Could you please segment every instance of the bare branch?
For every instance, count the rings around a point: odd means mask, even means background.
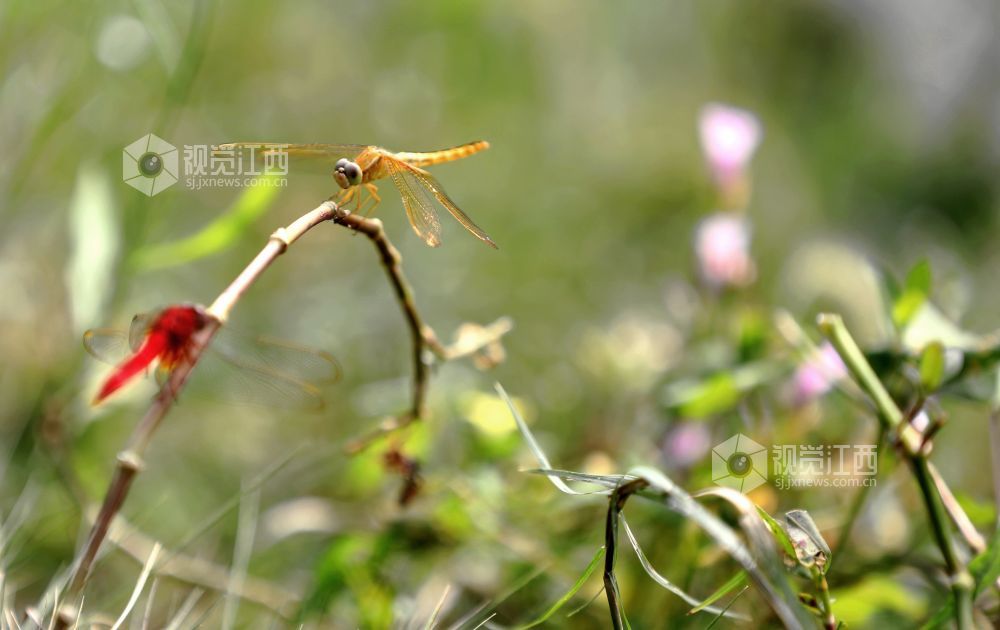
[[[319,224],[349,214],[331,201],[327,201],[287,226],[276,230],[262,250],[206,311],[210,316],[208,324],[194,335],[188,359],[173,370],[133,432],[125,448],[117,457],[117,465],[103,503],[83,549],[76,562],[65,601],[70,604],[58,612],[60,617],[71,613],[70,608],[81,594],[99,549],[107,534],[109,526],[126,498],[133,480],[143,466],[142,457],[155,431],[172,406],[203,351],[227,319],[231,310],[242,296],[271,264],[305,233]]]

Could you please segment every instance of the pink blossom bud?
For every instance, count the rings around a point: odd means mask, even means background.
[[[672,466],[679,467],[687,467],[702,460],[707,455],[711,445],[711,436],[709,430],[703,422],[684,422],[671,430],[663,444],[663,452]]]
[[[718,213],[708,217],[701,222],[696,230],[695,239],[695,249],[702,276],[709,285],[717,287],[724,286],[743,286],[753,281],[756,271],[755,265],[750,255],[751,227],[749,221],[741,216],[725,213]]]
[[[825,342],[813,355],[796,370],[793,380],[794,399],[800,404],[806,403],[819,397],[828,392],[836,382],[844,378],[847,374],[847,369],[836,350],[829,342]]]
[[[762,133],[761,125],[757,117],[748,111],[716,103],[710,103],[702,108],[699,121],[699,128],[702,147],[714,177],[722,185],[742,177],[761,139]]]

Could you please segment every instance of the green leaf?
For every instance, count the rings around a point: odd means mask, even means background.
[[[747,394],[756,388],[783,377],[786,373],[783,364],[774,361],[760,360],[737,367],[731,370],[717,373],[700,380],[684,380],[673,382],[664,388],[662,399],[664,405],[691,419],[703,418],[726,411],[732,408]]]
[[[987,529],[993,526],[996,521],[996,506],[990,501],[981,501],[960,492],[956,492],[956,499],[963,510],[975,526]]]
[[[891,613],[912,621],[920,619],[926,613],[926,602],[893,578],[883,575],[875,574],[855,585],[838,590],[836,600],[833,607],[836,618],[843,621],[850,627],[869,627],[873,616],[880,613]]]
[[[120,242],[118,219],[111,188],[104,171],[89,163],[79,169],[69,210],[70,256],[65,269],[73,327],[79,335],[98,320],[110,297],[113,287],[115,259],[118,253]]]
[[[926,259],[922,259],[911,269],[907,276],[904,287],[904,292],[912,290],[926,295],[930,295],[932,279],[931,269],[929,263]]]
[[[921,626],[921,630],[935,630],[938,628],[951,627],[954,616],[954,598],[949,598],[946,604],[941,608],[926,622]]]
[[[898,328],[903,328],[913,317],[926,302],[926,295],[907,291],[893,304],[892,315],[893,321]]]
[[[785,529],[797,553],[800,564],[810,566],[821,554],[828,559],[832,553],[828,544],[809,513],[805,510],[796,509],[786,512],[785,517],[786,524]]]
[[[656,571],[642,550],[624,515],[620,514],[620,523],[642,566],[648,575],[662,587],[681,598],[687,603],[696,607],[689,614],[699,612],[703,610],[716,615],[729,617],[745,621],[751,620],[743,615],[712,608],[705,608],[713,602],[703,602],[699,604],[698,600],[685,592]]]
[[[788,557],[792,560],[797,560],[797,555],[793,544],[788,534],[782,526],[762,508],[757,506],[758,513],[764,521],[770,531],[779,545]]]
[[[746,583],[747,577],[746,571],[741,570],[718,589],[697,605],[688,612],[689,615],[697,613],[708,607],[733,590]]]
[[[193,235],[170,242],[147,246],[135,252],[129,261],[131,267],[139,271],[165,268],[185,264],[221,252],[235,243],[246,231],[252,223],[270,207],[280,188],[272,184],[280,176],[268,173],[260,178],[263,182],[259,185],[245,188],[240,196],[223,214]]]
[[[737,404],[740,398],[740,392],[732,376],[728,373],[723,372],[710,377],[693,388],[689,394],[689,398],[680,406],[680,413],[686,417],[697,418],[709,416],[726,410]]]
[[[357,536],[341,536],[333,540],[315,569],[313,586],[303,600],[297,616],[300,623],[309,617],[315,615],[322,615],[336,595],[344,590],[349,580],[349,573],[359,571],[367,571],[366,563],[371,551],[371,541]]]
[[[975,597],[979,596],[983,590],[995,582],[1000,575],[1000,528],[994,534],[986,550],[971,560],[968,567],[976,582]]]
[[[940,342],[934,341],[926,346],[921,356],[920,363],[920,374],[921,382],[925,392],[935,392],[940,386],[944,376],[945,363],[944,348]]]
[[[546,621],[569,601],[582,587],[593,573],[604,555],[605,548],[602,546],[598,550],[580,577],[568,591],[558,600],[541,616],[531,622],[519,627],[523,630],[542,624]]]
[[[892,318],[897,327],[903,328],[924,304],[930,295],[931,287],[931,271],[929,263],[925,260],[921,260],[910,270],[901,293],[894,302],[892,310]]]
[[[734,596],[726,605],[721,614],[717,615],[706,628],[706,630],[711,630],[724,616],[730,607],[750,588],[749,585],[744,585],[741,591]]]

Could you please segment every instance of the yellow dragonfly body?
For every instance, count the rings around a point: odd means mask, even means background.
[[[336,161],[332,175],[342,190],[338,198],[340,205],[355,200],[358,212],[371,200],[373,204],[369,211],[381,202],[374,181],[389,178],[398,190],[411,225],[418,236],[429,246],[436,247],[441,244],[441,225],[435,206],[439,203],[472,234],[492,247],[497,248],[493,240],[466,215],[448,196],[441,185],[424,167],[460,159],[490,148],[487,141],[476,141],[452,148],[428,152],[395,152],[373,145],[331,144],[291,144],[284,148],[290,159],[300,158]],[[219,145],[216,149],[225,150],[269,146],[265,143],[242,142]],[[362,202],[362,189],[368,193],[368,198]]]

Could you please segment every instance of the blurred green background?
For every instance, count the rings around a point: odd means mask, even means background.
[[[464,361],[438,366],[431,384],[430,417],[400,443],[422,462],[425,488],[408,508],[396,506],[400,480],[381,466],[384,443],[355,458],[344,454],[344,443],[406,407],[410,366],[408,333],[369,241],[332,225],[316,228],[279,260],[238,304],[232,326],[301,342],[336,354],[345,378],[328,392],[326,412],[310,415],[182,399],[157,435],[123,513],[144,535],[222,568],[240,566],[284,594],[311,625],[348,627],[421,626],[448,583],[445,628],[484,605],[499,628],[539,617],[573,583],[603,542],[604,500],[560,496],[545,480],[519,471],[536,466],[491,388],[497,379],[517,398],[556,468],[621,473],[638,462],[660,467],[691,491],[712,484],[708,448],[740,429],[762,442],[867,443],[875,441],[874,420],[836,393],[803,407],[787,402],[792,353],[772,324],[776,308],[788,310],[815,340],[814,313],[840,310],[866,349],[893,344],[878,279],[882,269],[900,278],[918,259],[930,260],[937,308],[969,330],[987,332],[996,326],[998,102],[996,7],[979,2],[633,2],[198,2],[191,6],[155,1],[83,3],[13,1],[0,5],[0,325],[0,453],[6,606],[33,605],[70,562],[87,529],[70,487],[99,502],[123,444],[154,389],[147,383],[94,410],[88,403],[107,368],[84,353],[80,340],[85,328],[127,325],[133,313],[180,301],[211,302],[262,246],[268,235],[337,191],[328,175],[295,172],[276,196],[176,185],[150,198],[121,182],[121,149],[151,131],[176,146],[240,141],[364,143],[417,152],[488,138],[490,151],[431,169],[455,199],[501,246],[490,251],[445,215],[443,247],[431,250],[414,237],[394,189],[384,184],[378,214],[399,250],[425,320],[446,340],[462,322],[514,318],[505,363],[486,374]],[[853,546],[830,579],[843,617],[862,627],[879,619],[914,624],[941,605],[944,596],[921,578],[921,567],[937,560],[911,479],[886,456],[880,481],[854,531]],[[741,290],[714,293],[700,283],[691,243],[695,226],[715,208],[715,195],[697,139],[698,112],[713,100],[755,111],[764,126],[749,209],[758,281]],[[653,563],[683,588],[704,598],[730,577],[735,566],[683,519],[637,503],[631,522]],[[951,420],[938,441],[934,460],[980,526],[993,519],[985,404],[942,397]],[[764,386],[696,413],[665,404],[665,385],[731,370],[765,356],[783,366]],[[648,579],[627,548],[619,561],[623,596],[634,627],[705,627],[710,621]],[[87,591],[86,613],[118,616],[142,565],[111,544]],[[790,492],[766,487],[753,498],[771,512],[806,507],[835,540],[853,490]],[[264,627],[281,616],[252,600],[233,605],[210,587],[198,600],[207,624]],[[549,622],[556,626],[607,627],[603,595],[567,621],[565,614],[599,592],[597,575]],[[219,219],[218,241],[192,258],[155,256],[158,246],[191,236]],[[153,619],[167,620],[197,585],[163,577],[153,604]],[[670,456],[671,436],[693,424],[704,442],[689,459]],[[768,623],[763,601],[750,590],[735,606]]]

